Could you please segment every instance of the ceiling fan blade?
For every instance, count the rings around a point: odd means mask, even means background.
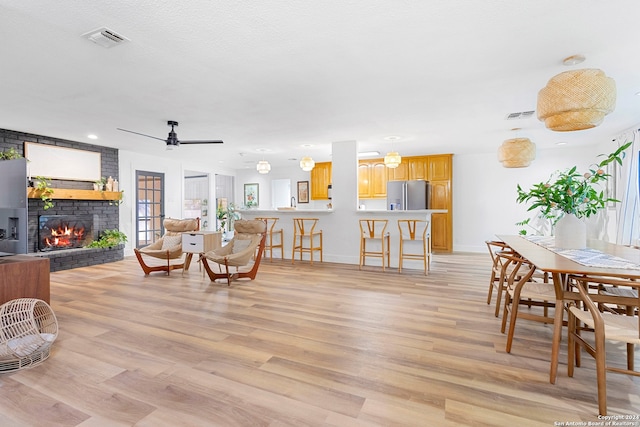
[[[221,144],[224,142],[221,140],[185,140],[187,141],[180,140],[179,143],[182,144]]]
[[[128,130],[119,128],[116,129],[118,130],[135,134],[151,138],[159,140],[166,142],[166,139],[156,137],[148,135],[141,133]]]

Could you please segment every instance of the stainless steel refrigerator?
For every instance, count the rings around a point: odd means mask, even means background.
[[[387,209],[394,210],[422,210],[430,208],[430,186],[428,181],[420,180],[412,180],[408,181],[387,181]]]

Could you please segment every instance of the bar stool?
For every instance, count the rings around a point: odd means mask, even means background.
[[[386,258],[386,266],[390,267],[390,233],[385,231],[389,220],[375,219],[361,219],[359,222],[361,234],[360,245],[360,259],[359,268],[362,269],[365,264],[367,256],[374,257],[380,257],[382,260],[382,270],[385,271],[385,256]],[[381,240],[381,247],[379,251],[371,250],[366,249],[367,241],[371,241],[373,240]]]
[[[432,253],[431,248],[431,237],[429,231],[429,221],[415,219],[397,220],[400,235],[399,252],[399,272],[401,272],[404,259],[423,260],[425,276],[430,268],[431,257]],[[405,252],[405,242],[421,242],[422,249],[420,253],[415,253]]]
[[[320,255],[320,262],[323,262],[323,239],[322,230],[315,231],[319,218],[293,218],[294,226],[293,244],[292,253],[292,265],[294,262],[296,250],[298,250],[300,254],[300,259],[301,261],[303,252],[308,252],[310,255],[310,263],[313,264],[313,257],[314,251],[319,251]],[[319,236],[319,245],[315,244],[316,236]],[[303,245],[306,239],[308,246]]]
[[[260,220],[266,222],[267,226],[267,235],[266,242],[264,250],[269,252],[270,261],[272,261],[273,256],[272,249],[280,249],[281,253],[281,259],[284,259],[283,228],[275,229],[276,224],[280,218],[274,217],[256,217],[255,220]],[[276,238],[274,243],[274,236],[278,236],[279,234],[279,238]]]

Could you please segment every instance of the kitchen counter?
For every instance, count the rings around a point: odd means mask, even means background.
[[[295,213],[301,213],[305,214],[310,213],[333,213],[333,209],[302,209],[299,208],[295,209],[285,209],[281,210],[273,209],[238,209],[237,212],[244,214],[251,215],[272,214]]]
[[[418,215],[423,214],[425,215],[438,214],[442,213],[445,214],[448,212],[446,209],[434,209],[412,210],[380,210],[372,209],[368,210],[367,209],[363,210],[358,210],[357,213],[366,215],[373,214],[379,215],[380,214],[397,215],[401,214]]]

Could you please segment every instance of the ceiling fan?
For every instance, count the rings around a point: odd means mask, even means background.
[[[125,129],[117,128],[118,130],[127,132],[151,138],[160,140],[166,142],[167,149],[169,150],[179,146],[181,144],[220,144],[224,142],[221,140],[179,140],[175,131],[174,132],[174,127],[178,127],[178,122],[169,120],[167,123],[168,126],[171,126],[171,130],[168,135],[168,138],[164,139]]]

